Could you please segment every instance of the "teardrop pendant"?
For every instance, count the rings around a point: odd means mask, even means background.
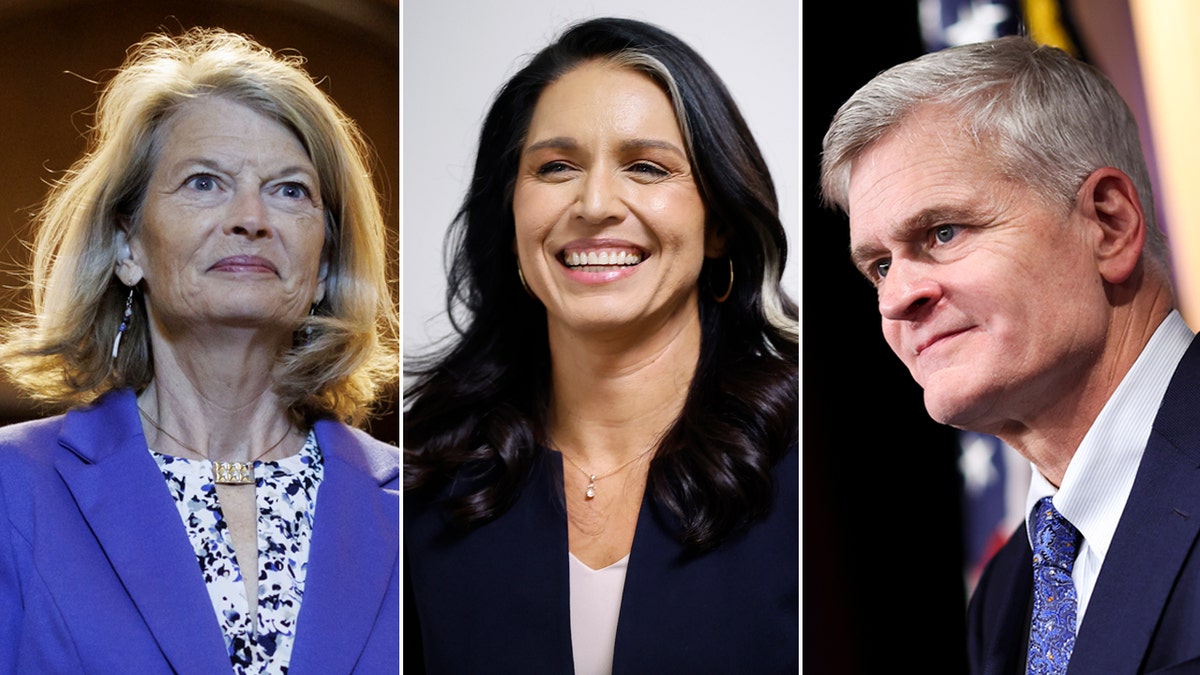
[[[595,496],[595,485],[596,475],[589,475],[589,483],[586,489],[585,494],[586,499],[593,499]]]

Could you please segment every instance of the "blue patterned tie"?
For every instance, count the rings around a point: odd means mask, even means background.
[[[1034,514],[1033,558],[1034,600],[1027,664],[1027,675],[1057,675],[1065,673],[1075,644],[1077,596],[1071,575],[1080,536],[1079,531],[1055,509],[1049,496],[1038,501]]]

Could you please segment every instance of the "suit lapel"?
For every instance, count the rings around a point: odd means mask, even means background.
[[[1180,570],[1200,531],[1200,490],[1195,473],[1200,464],[1200,426],[1194,424],[1195,411],[1200,408],[1200,340],[1194,340],[1177,368],[1156,419],[1132,489],[1082,623],[1069,669],[1071,673],[1136,672],[1139,668]]]
[[[398,575],[399,546],[398,470],[394,460],[373,465],[363,444],[345,427],[331,422],[318,422],[315,428],[325,464],[325,476],[319,489],[304,597],[297,623],[297,635],[289,673],[350,673],[376,621],[377,611],[383,606],[392,579]]]
[[[119,391],[105,396],[94,407],[68,413],[59,442],[76,454],[59,460],[56,466],[115,571],[168,660],[178,673],[228,671],[229,662],[223,638],[194,555],[162,476],[146,448],[131,391]]]
[[[1024,655],[1028,645],[1030,605],[1033,590],[1032,575],[1032,555],[1025,526],[1021,524],[1005,545],[999,550],[988,564],[968,606],[969,620],[968,649],[972,663],[972,671],[984,675],[1001,675],[1023,671]]]

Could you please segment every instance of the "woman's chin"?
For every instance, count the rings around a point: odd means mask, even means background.
[[[672,311],[650,308],[640,308],[627,300],[608,304],[593,303],[583,310],[550,314],[549,323],[556,324],[557,332],[565,335],[582,338],[638,338],[650,338],[661,333],[666,334],[677,333],[680,326],[692,321],[698,322],[698,311],[689,312],[679,309]]]
[[[226,309],[183,318],[177,321],[167,320],[167,323],[175,323],[189,333],[201,336],[207,333],[215,334],[233,331],[251,331],[262,334],[277,333],[281,338],[290,337],[299,326],[301,322],[293,317],[287,318],[268,313],[262,308],[243,308]]]

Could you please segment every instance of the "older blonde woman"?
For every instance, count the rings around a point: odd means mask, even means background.
[[[199,28],[176,37],[156,35],[141,42],[101,93],[89,151],[52,190],[40,215],[31,274],[32,313],[9,327],[0,357],[11,378],[36,398],[70,408],[62,415],[0,429],[0,669],[4,672],[393,672],[398,662],[398,450],[350,426],[366,419],[380,387],[397,380],[397,312],[387,273],[385,227],[359,130],[304,71],[298,58],[280,56],[244,36]]]

